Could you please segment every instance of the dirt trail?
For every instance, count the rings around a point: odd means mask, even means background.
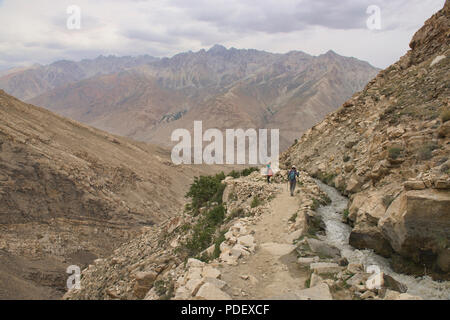
[[[235,299],[264,299],[273,298],[297,290],[305,288],[305,281],[308,277],[307,273],[299,268],[296,262],[296,251],[286,254],[285,252],[291,250],[292,241],[289,237],[288,230],[288,221],[295,213],[300,205],[297,197],[291,197],[284,184],[279,184],[279,192],[274,200],[270,204],[270,212],[263,214],[260,219],[252,228],[257,248],[254,254],[240,260],[238,266],[221,266],[222,278],[230,286],[226,291]]]

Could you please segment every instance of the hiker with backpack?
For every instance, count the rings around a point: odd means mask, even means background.
[[[299,178],[299,172],[297,171],[295,166],[292,166],[291,170],[288,173],[288,179],[290,187],[290,190],[291,196],[294,196],[294,192],[296,187],[297,179],[298,176]]]

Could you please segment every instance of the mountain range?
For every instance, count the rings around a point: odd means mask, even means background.
[[[293,143],[299,132],[307,130],[335,109],[376,75],[378,69],[365,62],[352,58],[343,57],[331,51],[319,56],[312,56],[296,50],[285,54],[276,54],[252,49],[248,50],[231,48],[216,45],[208,50],[181,53],[169,58],[155,58],[150,56],[130,57],[101,57],[91,60],[83,60],[79,62],[63,61],[10,73],[0,78],[0,87],[10,94],[29,102],[46,108],[59,114],[112,133],[139,140],[167,146],[171,146],[170,136],[173,129],[182,128],[192,130],[194,120],[202,120],[204,128],[275,128],[280,129],[281,148],[285,149]]]

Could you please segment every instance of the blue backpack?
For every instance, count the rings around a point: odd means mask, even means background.
[[[296,175],[297,175],[296,171],[292,170],[290,171],[288,176],[290,181],[294,181],[296,179]]]

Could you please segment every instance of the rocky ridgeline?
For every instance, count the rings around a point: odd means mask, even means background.
[[[344,213],[353,228],[349,243],[357,248],[369,248],[386,257],[392,257],[393,267],[398,271],[420,275],[426,273],[440,279],[449,279],[450,273],[450,143],[450,90],[448,84],[450,61],[449,37],[450,33],[450,3],[446,1],[445,7],[426,22],[424,27],[415,34],[410,44],[411,50],[396,63],[378,74],[363,91],[356,94],[338,110],[304,134],[298,142],[282,155],[282,160],[287,166],[294,164],[349,196],[350,200],[348,211]]]

